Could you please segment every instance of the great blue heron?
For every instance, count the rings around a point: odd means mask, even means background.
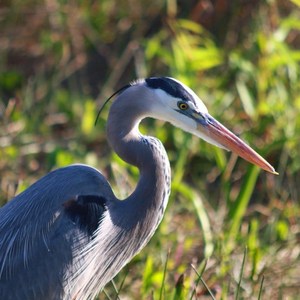
[[[107,135],[110,145],[123,160],[139,168],[140,176],[136,189],[128,198],[122,201],[116,198],[108,182],[98,170],[85,165],[71,165],[54,171],[39,180],[0,209],[0,299],[6,300],[31,299],[92,299],[121,269],[136,254],[148,243],[162,219],[169,197],[171,180],[169,163],[164,147],[158,139],[142,135],[137,128],[141,120],[148,117],[164,120],[215,145],[232,151],[243,158],[269,172],[276,173],[273,167],[240,139],[209,115],[206,107],[191,89],[175,79],[164,77],[154,77],[134,82],[120,90],[110,109],[107,127]]]

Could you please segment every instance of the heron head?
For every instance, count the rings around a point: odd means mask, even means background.
[[[195,135],[212,144],[233,152],[248,161],[273,174],[277,174],[273,167],[263,158],[243,141],[215,119],[209,114],[207,108],[198,96],[188,87],[182,83],[172,78],[166,77],[152,77],[145,80],[145,85],[154,93],[157,100],[151,107],[151,116],[167,121],[180,128]]]

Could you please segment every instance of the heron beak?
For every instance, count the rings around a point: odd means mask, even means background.
[[[233,152],[244,159],[257,166],[273,174],[279,175],[272,166],[261,156],[243,141],[239,138],[233,133],[220,123],[208,114],[204,115],[194,114],[194,118],[197,122],[197,130],[200,134],[204,134],[209,140],[224,147],[224,148]]]

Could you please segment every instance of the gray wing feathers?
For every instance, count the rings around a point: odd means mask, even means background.
[[[96,170],[90,167],[82,165],[74,165],[51,172],[12,200],[0,210],[0,299],[31,299],[61,299],[66,271],[69,267],[75,254],[93,238],[93,233],[98,226],[108,201],[113,201],[114,197],[109,185],[103,176]]]

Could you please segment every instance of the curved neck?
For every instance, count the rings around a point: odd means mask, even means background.
[[[112,105],[110,111],[108,120],[107,133],[108,139],[112,147],[121,158],[128,163],[138,167],[140,174],[139,181],[136,188],[132,194],[127,198],[125,202],[130,203],[134,202],[134,206],[128,206],[136,209],[139,221],[146,216],[144,214],[155,214],[155,210],[159,223],[165,209],[170,191],[170,167],[167,155],[163,146],[160,141],[152,137],[142,136],[137,127],[142,119],[148,115],[137,108],[139,100],[131,99],[129,104],[127,98],[123,98],[121,94]],[[157,214],[157,210],[161,211],[161,214]],[[134,212],[131,211],[131,219]]]
[[[165,150],[160,141],[154,138],[142,136],[138,129],[139,121],[148,116],[149,110],[148,103],[138,103],[144,99],[149,101],[150,97],[142,98],[148,90],[137,89],[133,86],[120,94],[112,105],[109,114],[107,125],[107,137],[112,147],[123,160],[137,167],[141,174],[136,189],[128,198],[122,201],[108,201],[106,205],[110,205],[94,239],[89,249],[99,248],[98,253],[87,251],[88,268],[77,277],[76,282],[85,282],[88,278],[87,288],[82,284],[77,286],[73,294],[80,299],[82,295],[89,295],[99,287],[99,281],[103,285],[109,280],[137,253],[142,249],[152,236],[163,217],[170,191],[170,165]],[[97,274],[91,280],[90,274]]]

